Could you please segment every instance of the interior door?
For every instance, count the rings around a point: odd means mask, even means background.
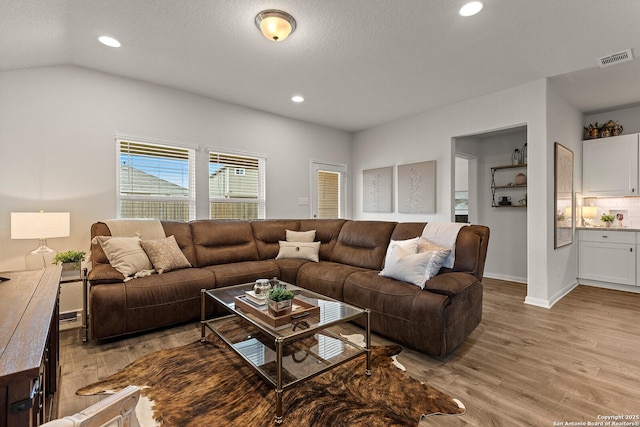
[[[346,214],[346,165],[342,164],[332,164],[313,161],[311,168],[311,217],[321,219],[344,218]]]

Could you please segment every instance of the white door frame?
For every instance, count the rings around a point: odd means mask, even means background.
[[[347,211],[348,207],[347,202],[347,164],[334,162],[329,162],[317,160],[311,160],[310,165],[310,218],[317,218],[317,201],[318,197],[317,184],[317,171],[326,171],[340,173],[340,203],[339,214],[340,218],[346,218]]]

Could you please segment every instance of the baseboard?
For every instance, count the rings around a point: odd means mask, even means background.
[[[596,287],[613,290],[628,292],[636,293],[640,293],[640,286],[628,285],[615,284],[613,283],[596,281],[588,279],[579,279],[579,284],[582,285]]]
[[[526,277],[522,277],[506,275],[497,274],[485,272],[483,275],[483,277],[494,279],[507,281],[519,283],[527,284],[527,279]]]
[[[548,299],[544,299],[531,297],[527,296],[525,299],[525,304],[551,309],[553,305],[559,301],[576,287],[579,285],[576,279]]]

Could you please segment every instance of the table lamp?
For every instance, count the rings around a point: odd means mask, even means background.
[[[70,212],[11,212],[11,239],[39,239],[38,247],[32,251],[26,254],[25,259],[27,269],[39,269],[47,267],[56,255],[57,252],[47,246],[47,238],[53,238],[66,237],[70,235]]]
[[[597,207],[595,206],[583,206],[582,209],[582,215],[583,225],[586,226],[591,226],[591,220],[597,216]]]

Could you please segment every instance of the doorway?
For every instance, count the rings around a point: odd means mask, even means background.
[[[311,168],[311,217],[318,219],[327,219],[344,218],[346,215],[346,165],[342,164],[335,164],[312,161]]]

